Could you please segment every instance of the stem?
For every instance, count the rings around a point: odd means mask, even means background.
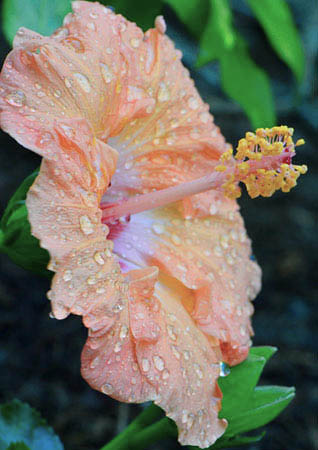
[[[154,424],[152,423],[160,417],[161,417],[163,413],[161,409],[157,405],[152,404],[139,414],[123,432],[118,435],[111,441],[103,446],[100,450],[119,450],[140,449],[144,447],[136,447],[135,441],[140,434],[144,436],[144,439],[149,439],[148,433],[144,434],[148,428],[151,428],[155,425],[159,424],[163,419],[158,422]]]

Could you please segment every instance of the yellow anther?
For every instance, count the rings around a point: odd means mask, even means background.
[[[295,153],[295,147],[304,144],[304,139],[298,139],[295,145],[292,138],[294,130],[286,126],[281,126],[270,128],[258,128],[255,133],[247,132],[244,138],[239,141],[234,158],[237,162],[234,172],[222,186],[226,195],[231,198],[236,198],[240,196],[240,189],[237,184],[242,181],[246,186],[249,195],[253,198],[260,195],[266,197],[271,196],[275,191],[280,189],[284,192],[287,192],[296,185],[298,177],[302,174],[306,173],[307,169],[306,165],[291,165],[291,159]],[[233,169],[233,165],[232,148],[228,151],[224,152],[220,159],[223,164],[217,166],[215,170],[222,172]],[[231,165],[227,162],[231,161]]]

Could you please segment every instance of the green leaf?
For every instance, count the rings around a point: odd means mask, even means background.
[[[145,31],[150,28],[154,28],[154,23],[155,17],[161,13],[162,4],[162,0],[133,0],[104,0],[102,1],[106,6],[110,6],[114,7],[116,13],[120,13],[128,19],[135,22]]]
[[[232,15],[228,0],[210,0],[210,12],[208,20],[200,41],[200,48],[196,65],[199,67],[216,59],[220,59],[224,52],[233,48],[236,41],[236,33],[232,26]]]
[[[25,443],[21,442],[17,442],[15,443],[11,443],[7,448],[7,450],[31,450]]]
[[[251,122],[253,128],[275,126],[276,118],[272,93],[268,77],[264,71],[254,63],[249,54],[243,39],[237,34],[236,45],[231,49],[223,53],[220,59],[221,63],[221,80],[223,89],[225,93],[239,103],[246,113]]]
[[[167,4],[173,8],[181,21],[187,27],[190,32],[195,38],[199,39],[202,34],[207,22],[209,14],[210,4],[210,0],[164,0]]]
[[[304,74],[305,64],[305,58],[301,40],[288,5],[285,0],[247,0],[255,15],[261,24],[272,46],[280,57],[290,68],[294,73],[298,81],[302,80]]]
[[[0,251],[5,253],[18,265],[28,270],[42,275],[51,276],[51,272],[46,269],[49,259],[47,251],[41,248],[38,241],[31,233],[30,224],[28,220],[28,212],[25,203],[26,194],[36,178],[38,170],[24,180],[10,200],[0,222]]]
[[[56,29],[61,26],[64,16],[71,11],[71,0],[3,0],[2,13],[2,25],[5,36],[9,43],[12,44],[13,39],[19,27],[23,26],[44,35],[49,35]]]
[[[261,346],[257,347],[251,347],[250,350],[249,355],[251,355],[265,358],[266,362],[277,352],[277,348],[272,346]]]
[[[268,386],[264,386],[256,388],[250,401],[249,409],[242,412],[238,411],[232,416],[226,433],[229,435],[235,435],[239,433],[243,433],[260,427],[266,424],[275,418],[291,401],[295,395],[295,389],[292,387]]]
[[[196,66],[200,66],[216,59],[220,61],[221,77],[222,88],[227,95],[239,103],[246,113],[251,122],[253,128],[264,127],[270,127],[274,125],[276,120],[273,97],[268,77],[264,71],[259,67],[255,63],[250,57],[247,47],[243,39],[236,30],[232,27],[232,15],[228,0],[210,0],[211,6],[208,22],[200,42],[200,48]]]
[[[245,445],[253,443],[258,442],[264,437],[265,433],[266,432],[264,432],[259,435],[255,436],[245,436],[237,435],[233,437],[222,437],[218,440],[217,440],[215,444],[210,447],[210,448],[214,450],[216,449],[231,448]]]
[[[215,444],[221,445],[224,439],[228,439],[246,432],[260,427],[266,424],[276,417],[290,402],[295,395],[295,391],[293,387],[268,386],[256,387],[258,381],[262,371],[267,361],[275,352],[277,348],[271,347],[253,347],[250,351],[248,358],[239,365],[232,367],[229,375],[219,379],[219,385],[223,393],[222,408],[219,416],[227,419],[229,424],[224,436]],[[212,446],[212,448],[224,448],[222,447],[216,447]]]
[[[14,400],[0,406],[0,450],[6,450],[10,444],[15,444],[10,446],[10,450],[24,450],[28,448],[35,450],[63,450],[63,446],[60,440],[53,430],[40,415],[37,411],[33,409],[27,404]],[[21,447],[22,442],[25,446]]]
[[[240,410],[248,408],[248,400],[251,396],[258,381],[266,362],[266,358],[250,354],[246,361],[232,368],[231,369],[230,375],[219,379],[219,385],[224,395],[222,403],[222,410],[220,416],[229,419],[235,410],[239,409]],[[225,394],[231,392],[230,396]],[[237,386],[241,386],[238,390]]]

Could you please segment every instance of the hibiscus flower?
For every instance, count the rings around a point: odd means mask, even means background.
[[[181,62],[181,54],[166,35],[163,17],[156,18],[155,27],[144,34],[137,26],[98,3],[78,1],[72,3],[74,12],[66,16],[63,26],[48,38],[21,27],[14,39],[14,48],[5,61],[0,80],[1,126],[21,144],[43,156],[40,173],[26,197],[32,231],[51,256],[49,269],[55,272],[48,296],[51,301],[53,318],[62,319],[72,313],[82,316],[84,325],[90,330],[82,354],[82,375],[93,388],[124,402],[154,401],[178,424],[180,443],[207,447],[223,434],[227,421],[218,417],[222,395],[217,384],[223,361],[233,366],[247,357],[252,331],[250,320],[253,309],[251,302],[260,289],[260,268],[251,258],[251,247],[235,199],[239,194],[238,181],[244,181],[251,195],[270,195],[277,189],[289,190],[304,167],[290,165],[294,150],[290,130],[286,127],[249,134],[241,141],[235,158]]]

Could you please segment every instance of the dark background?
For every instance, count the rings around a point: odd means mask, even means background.
[[[295,138],[305,138],[307,144],[299,149],[297,162],[308,164],[308,174],[300,178],[298,186],[289,194],[276,193],[272,198],[252,200],[244,195],[240,203],[248,232],[253,242],[254,253],[263,271],[263,288],[255,303],[254,327],[255,331],[254,345],[271,345],[279,347],[279,351],[268,364],[262,378],[262,384],[296,385],[297,397],[276,420],[266,427],[267,433],[262,442],[250,446],[248,450],[318,450],[318,339],[317,274],[318,254],[317,223],[317,171],[318,167],[317,130],[318,125],[317,84],[318,9],[316,0],[289,1],[304,43],[307,58],[306,77],[301,87],[296,89],[291,73],[272,51],[262,31],[241,0],[232,1],[236,25],[249,41],[253,57],[270,74],[274,91],[279,124],[287,124],[295,129]],[[14,265],[6,255],[0,254],[0,331],[2,344],[0,350],[0,402],[16,397],[36,407],[60,436],[67,450],[94,450],[104,444],[129,422],[138,412],[140,407],[121,404],[89,388],[80,375],[80,353],[86,338],[86,332],[79,318],[71,317],[63,321],[49,319],[50,306],[45,296],[49,282]],[[192,74],[204,99],[209,102],[216,121],[229,142],[234,144],[251,127],[240,107],[226,98],[220,89],[217,65],[212,64]],[[34,154],[22,148],[8,136],[1,132],[0,139],[0,213],[2,213],[10,197],[23,179],[39,165],[40,159]],[[191,69],[195,59],[196,47],[172,11],[167,8],[165,16],[168,20],[168,33],[184,52],[184,63]],[[173,441],[166,440],[151,447],[157,450],[181,448]],[[9,48],[1,35],[0,56],[2,62]]]

